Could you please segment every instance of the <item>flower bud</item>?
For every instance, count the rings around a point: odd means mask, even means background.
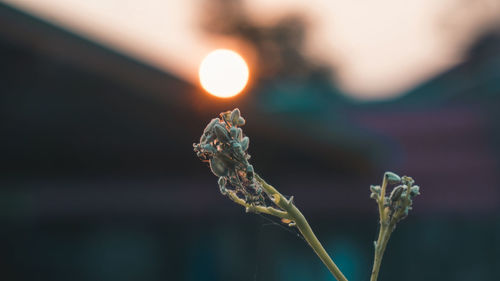
[[[391,204],[392,204],[400,198],[402,194],[406,187],[407,186],[400,185],[396,187],[395,187],[392,191],[389,197]]]
[[[219,123],[219,118],[213,118],[209,123],[204,130],[204,134],[207,133],[211,132],[215,124]]]
[[[227,192],[227,191],[226,187],[227,181],[225,177],[219,177],[218,184],[221,192],[224,196]]]
[[[412,186],[414,182],[413,178],[412,178],[408,176],[403,176],[401,179],[402,183],[408,186]]]
[[[214,126],[214,130],[215,134],[220,141],[223,142],[229,142],[230,139],[227,131],[226,128],[219,124],[215,124]]]
[[[244,153],[244,152],[240,143],[236,141],[231,141],[232,144],[231,144],[234,150],[239,155],[243,155]]]
[[[244,118],[243,117],[239,117],[237,123],[234,125],[241,126],[245,125],[246,122]]]
[[[380,194],[381,191],[381,187],[377,185],[371,185],[370,187],[370,191],[377,194]]]
[[[217,152],[216,148],[215,148],[210,144],[203,144],[201,147],[205,152],[209,152],[215,154]]]
[[[210,159],[210,167],[212,171],[215,175],[220,177],[227,176],[229,172],[228,168],[226,166],[223,161],[216,157],[214,157]]]
[[[253,166],[249,164],[246,169],[247,179],[252,180],[254,175],[254,171]]]
[[[230,131],[230,135],[232,139],[237,140],[239,140],[239,133],[241,132],[241,128],[231,127]]]
[[[387,180],[388,183],[391,184],[397,184],[401,182],[401,178],[396,174],[392,172],[386,172],[384,175]]]
[[[240,143],[243,150],[244,151],[246,151],[248,149],[249,145],[249,139],[248,137],[244,137],[241,141]]]
[[[420,195],[419,189],[420,189],[418,185],[414,185],[416,186],[412,186],[410,190],[410,196],[413,197],[419,195]]]
[[[240,110],[237,108],[236,108],[231,112],[230,119],[230,120],[233,125],[237,125],[241,114],[240,115]]]

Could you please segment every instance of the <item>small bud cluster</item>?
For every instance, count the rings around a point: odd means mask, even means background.
[[[420,186],[414,185],[414,181],[411,177],[405,176],[400,177],[392,172],[386,172],[384,176],[385,180],[388,185],[396,185],[387,197],[381,198],[381,186],[370,186],[371,193],[370,197],[378,202],[382,199],[384,208],[388,208],[389,212],[388,214],[390,222],[396,223],[405,218],[410,210],[412,209],[412,199],[416,196],[420,194]]]
[[[213,174],[219,177],[218,183],[222,194],[225,195],[230,191],[234,192],[243,197],[246,202],[254,204],[264,204],[261,185],[254,178],[254,173],[253,166],[247,161],[251,158],[247,151],[249,146],[249,138],[243,134],[242,129],[238,127],[245,125],[245,120],[241,115],[239,109],[234,110],[221,113],[219,118],[213,118],[204,130],[199,143],[193,144],[194,150],[199,158],[203,161],[208,161]]]

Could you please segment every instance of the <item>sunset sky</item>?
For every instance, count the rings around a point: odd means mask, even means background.
[[[262,23],[270,22],[290,12],[300,11],[310,18],[311,27],[307,43],[307,54],[317,60],[336,67],[335,79],[343,90],[358,98],[365,99],[379,99],[396,95],[460,62],[465,51],[483,29],[500,24],[500,1],[494,0],[471,1],[459,0],[413,0],[409,1],[391,0],[372,1],[308,0],[253,0],[244,2],[253,18]],[[200,29],[198,19],[206,2],[201,0],[22,0],[0,0],[29,12],[152,65],[193,83],[198,83],[198,68],[203,57],[212,50],[227,47],[223,41],[205,34]]]

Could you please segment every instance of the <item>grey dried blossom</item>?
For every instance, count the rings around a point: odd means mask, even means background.
[[[254,171],[253,167],[248,161],[250,158],[248,151],[250,139],[244,135],[240,126],[245,125],[245,120],[241,115],[240,110],[236,108],[234,110],[221,113],[219,118],[215,118],[211,120],[204,130],[199,143],[193,144],[194,150],[199,158],[203,161],[207,161],[213,174],[219,177],[219,184],[220,190],[223,195],[227,195],[228,191],[232,191],[247,202],[254,204],[265,204],[261,186],[254,178]]]

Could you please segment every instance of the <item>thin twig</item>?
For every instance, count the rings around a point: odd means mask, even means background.
[[[292,220],[310,246],[333,275],[338,281],[347,281],[347,279],[333,261],[324,248],[316,236],[305,218],[298,208],[293,203],[292,198],[288,200],[272,186],[266,183],[259,175],[255,174],[256,179],[262,186],[265,192],[272,198],[274,198],[274,203],[281,208],[287,213],[290,220]]]

